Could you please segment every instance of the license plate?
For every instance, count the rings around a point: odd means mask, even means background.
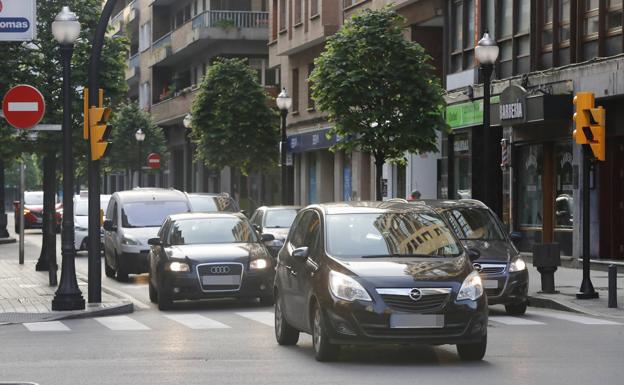
[[[487,289],[494,289],[498,288],[498,281],[496,280],[484,280],[483,283],[484,288]]]
[[[390,328],[440,328],[444,327],[444,314],[409,314],[393,313],[390,317]]]
[[[223,276],[202,276],[202,285],[240,285],[241,279],[240,275],[225,275]]]

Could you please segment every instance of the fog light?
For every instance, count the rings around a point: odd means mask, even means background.
[[[261,290],[263,291],[266,290],[267,287],[263,284],[261,284],[260,289]]]
[[[342,334],[355,336],[356,334],[352,329],[343,322],[339,322],[337,325],[336,330],[338,333]]]
[[[174,286],[173,291],[175,294],[179,294],[181,290],[179,287],[175,287]]]

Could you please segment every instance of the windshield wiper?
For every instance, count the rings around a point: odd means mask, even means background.
[[[445,257],[440,255],[424,254],[403,254],[395,253],[395,254],[373,255],[366,255],[361,257],[364,258],[369,259],[380,258],[401,258],[422,257],[426,258],[441,257]]]

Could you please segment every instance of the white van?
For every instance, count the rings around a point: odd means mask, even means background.
[[[129,274],[140,274],[148,272],[148,260],[149,250],[148,239],[156,237],[162,223],[169,215],[190,212],[190,207],[186,195],[177,190],[153,188],[138,188],[133,190],[117,192],[113,194],[107,207],[104,224],[104,238],[105,272],[108,277],[115,277],[119,280],[125,280]]]

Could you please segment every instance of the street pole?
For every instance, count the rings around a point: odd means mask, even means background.
[[[281,110],[281,134],[280,151],[281,161],[280,159],[281,167],[281,177],[282,193],[281,200],[282,204],[288,204],[288,171],[286,161],[287,156],[286,152],[287,150],[286,121],[288,110]]]
[[[137,187],[141,187],[142,177],[142,141],[139,141],[139,153],[138,172],[138,180]]]
[[[583,225],[583,243],[582,247],[583,251],[583,277],[580,289],[576,296],[579,299],[589,299],[598,298],[599,294],[594,289],[590,276],[590,179],[590,168],[593,161],[592,151],[589,144],[583,144],[583,190],[582,195]]]
[[[59,287],[52,302],[52,310],[81,310],[85,308],[85,302],[77,283],[75,265],[74,230],[74,208],[73,204],[74,176],[73,143],[71,121],[71,59],[73,52],[73,44],[61,43],[60,49],[63,72],[63,124],[62,128],[63,140],[63,217],[61,243],[62,241],[62,269]],[[70,11],[65,6],[61,13]]]
[[[20,198],[18,214],[19,216],[19,264],[24,265],[24,232],[25,224],[24,205],[25,177],[25,167],[23,157],[20,160]]]
[[[481,172],[482,178],[481,189],[483,202],[489,207],[496,212],[498,212],[497,208],[494,205],[494,200],[492,196],[493,189],[491,185],[491,167],[495,167],[491,160],[491,151],[492,153],[491,144],[490,110],[491,88],[491,77],[493,70],[493,64],[483,64],[481,67],[484,78],[483,103],[483,125],[481,165],[482,163]]]

